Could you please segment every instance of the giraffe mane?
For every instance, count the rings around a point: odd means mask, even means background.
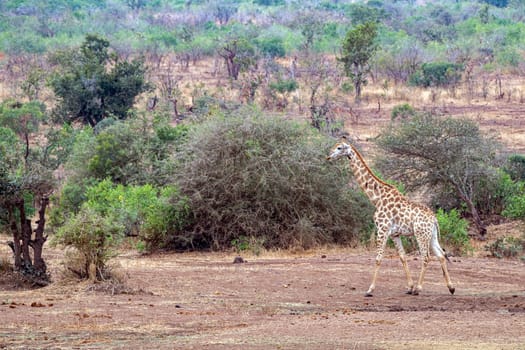
[[[362,163],[374,179],[380,183],[381,184],[385,186],[395,190],[398,191],[396,187],[390,184],[389,184],[377,177],[365,161],[363,157],[359,151],[351,144],[348,145],[353,149],[353,150]]]

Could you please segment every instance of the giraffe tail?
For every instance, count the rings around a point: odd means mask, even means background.
[[[450,263],[452,263],[448,256],[448,255],[445,250],[446,249],[442,249],[445,259]]]
[[[435,244],[436,248],[440,250],[442,254],[449,263],[451,263],[451,261],[448,256],[448,255],[445,250],[440,246],[439,241],[440,231],[438,221],[437,223],[437,219],[434,224],[434,237],[431,239],[435,242],[432,243]]]

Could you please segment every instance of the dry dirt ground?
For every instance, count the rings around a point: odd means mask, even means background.
[[[47,259],[56,282],[44,288],[33,290],[14,289],[8,284],[0,284],[0,348],[15,349],[377,349],[525,349],[525,264],[517,260],[501,260],[484,257],[451,258],[450,273],[456,285],[456,295],[450,295],[444,283],[438,262],[434,260],[430,264],[422,294],[414,296],[404,294],[405,280],[400,262],[393,254],[385,257],[374,298],[365,298],[364,293],[368,286],[374,259],[372,252],[341,249],[329,249],[299,254],[283,253],[265,253],[260,256],[247,256],[248,263],[232,264],[235,255],[212,253],[159,254],[145,257],[129,250],[117,258],[119,273],[126,276],[127,294],[111,294],[111,287],[96,291],[87,283],[64,282],[59,275],[62,251],[47,249]],[[418,273],[420,260],[415,256],[410,257],[410,265],[413,275]]]

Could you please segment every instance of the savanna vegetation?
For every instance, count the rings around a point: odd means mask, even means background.
[[[403,90],[428,94],[433,107],[439,106],[441,95],[473,101],[525,103],[525,87],[511,83],[525,75],[525,4],[522,0],[425,2],[378,0],[363,2],[341,1],[236,1],[10,0],[0,2],[0,229],[10,235],[15,269],[45,284],[48,277],[42,254],[45,242],[73,247],[78,254],[70,269],[82,278],[103,279],[108,273],[106,263],[122,242],[131,242],[138,251],[205,249],[243,249],[309,248],[322,244],[360,244],[371,239],[373,209],[357,188],[347,184],[351,175],[345,163],[329,164],[323,160],[334,138],[370,116],[361,111],[364,105],[391,112],[391,123],[374,138],[376,170],[404,185],[406,190],[433,190],[428,202],[437,210],[444,239],[457,255],[469,253],[471,236],[486,237],[486,225],[495,217],[525,220],[525,156],[512,153],[471,119],[435,108],[423,108]],[[524,236],[487,247],[496,256],[522,256]]]

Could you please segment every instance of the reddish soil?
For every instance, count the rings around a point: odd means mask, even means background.
[[[372,252],[339,249],[300,254],[282,253],[267,253],[258,257],[247,257],[248,263],[232,264],[234,255],[194,253],[144,256],[128,252],[117,259],[129,294],[111,294],[111,288],[98,288],[105,291],[96,291],[87,283],[65,282],[59,278],[61,251],[47,249],[47,258],[56,281],[47,287],[34,290],[10,289],[8,284],[0,285],[0,348],[17,349],[63,349],[67,348],[112,349],[343,349],[525,349],[525,264],[517,260],[501,260],[483,257],[453,258],[449,269],[456,287],[456,295],[450,295],[444,283],[438,262],[433,260],[429,266],[422,295],[416,296],[404,294],[405,280],[399,259],[393,255],[385,257],[374,298],[363,297],[370,281],[374,257]],[[415,255],[409,260],[413,276],[418,273],[420,260]]]

